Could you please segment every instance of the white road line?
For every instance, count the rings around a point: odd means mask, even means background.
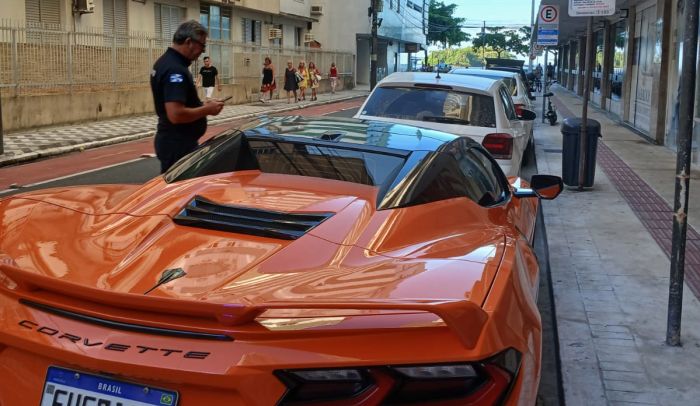
[[[31,187],[37,186],[48,183],[70,178],[94,172],[111,168],[143,160],[149,158],[140,158],[142,157],[114,164],[98,168],[88,170],[63,176],[43,181],[25,185],[21,185],[19,189]],[[12,192],[16,192],[18,189],[6,189],[1,191],[0,192],[0,196],[4,194]]]

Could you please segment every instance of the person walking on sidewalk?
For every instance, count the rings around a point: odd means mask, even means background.
[[[264,61],[263,71],[262,69],[263,76],[261,89],[261,93],[260,102],[265,103],[265,93],[269,92],[269,100],[272,100],[273,92],[276,88],[275,78],[275,70],[270,58],[266,57]]]
[[[311,90],[311,100],[313,101],[317,100],[317,90],[320,84],[320,73],[313,62],[309,62],[308,69],[307,68],[308,74],[309,83]]]
[[[156,154],[161,164],[161,173],[165,172],[180,159],[197,148],[199,138],[206,132],[208,115],[217,115],[222,111],[224,102],[210,99],[203,104],[199,97],[189,67],[192,61],[197,60],[206,49],[207,30],[194,19],[181,24],[173,35],[173,43],[155,63],[151,75],[150,82],[158,121],[154,144]]]
[[[217,90],[221,92],[221,86],[218,75],[218,71],[215,67],[211,65],[211,60],[208,56],[204,58],[204,66],[200,67],[199,76],[197,79],[197,86],[201,85],[205,90],[205,97],[207,100],[212,98],[214,91],[216,85]]]
[[[285,71],[284,89],[287,93],[287,103],[290,104],[290,96],[293,92],[295,103],[298,102],[297,93],[298,86],[297,75],[297,71],[294,69],[292,61],[288,61]]]
[[[334,94],[337,86],[338,78],[338,74],[335,62],[331,63],[331,64],[329,76],[330,80],[331,93]]]
[[[305,61],[300,61],[297,70],[301,79],[298,83],[299,91],[300,89],[299,97],[298,101],[305,100],[305,91],[307,87],[308,83],[308,72],[305,65]]]

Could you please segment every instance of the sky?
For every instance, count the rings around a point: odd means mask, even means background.
[[[487,26],[530,26],[531,18],[532,0],[444,0],[445,4],[457,4],[455,17],[461,17],[467,19],[467,26],[482,26],[485,20]],[[465,30],[473,36],[482,29],[479,28]],[[539,6],[539,0],[535,0],[535,7]]]
[[[530,26],[531,20],[532,4],[532,0],[441,0],[446,4],[456,4],[457,6],[454,17],[466,18],[466,26],[476,26],[481,27],[486,21],[486,26],[505,26],[514,28],[524,26]],[[480,33],[482,28],[469,28],[464,30],[473,37]],[[534,5],[535,9],[539,8],[540,0],[535,0]],[[522,56],[518,56],[517,59],[527,59]]]

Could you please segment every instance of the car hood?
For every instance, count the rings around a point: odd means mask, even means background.
[[[393,300],[415,298],[469,300],[481,306],[497,269],[504,249],[504,232],[489,220],[487,210],[462,198],[401,209],[375,211],[374,188],[342,182],[252,172],[239,175],[167,184],[158,178],[143,186],[80,187],[20,195],[0,201],[0,269],[16,283],[26,279],[46,289],[60,285],[64,293],[100,300],[100,293],[145,296],[152,298],[165,298],[213,304],[254,304],[294,300]],[[289,240],[179,225],[172,220],[196,195],[224,204],[295,213],[329,213],[330,217],[298,239]],[[178,278],[158,285],[166,270],[182,270]]]

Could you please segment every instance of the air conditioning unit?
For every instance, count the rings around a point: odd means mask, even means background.
[[[314,41],[314,35],[311,33],[305,33],[304,38],[304,42],[306,43]]]
[[[268,34],[268,38],[269,40],[280,39],[282,38],[282,30],[278,28],[269,28]]]
[[[319,5],[313,6],[312,4],[311,9],[311,15],[313,15],[318,16],[323,15],[323,6]]]
[[[93,13],[95,8],[94,0],[75,0],[74,3],[74,11],[79,13],[82,14],[89,13]]]

